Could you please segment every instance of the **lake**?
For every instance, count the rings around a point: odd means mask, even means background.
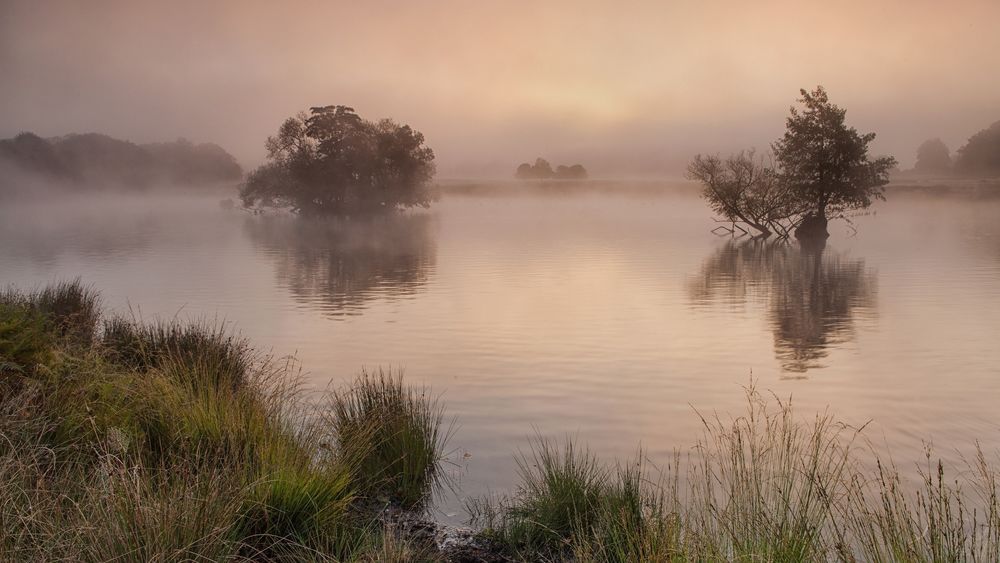
[[[711,214],[691,186],[679,184],[538,193],[495,187],[452,191],[428,211],[374,221],[336,222],[255,216],[219,207],[219,197],[142,197],[78,199],[55,204],[5,202],[0,213],[0,283],[33,288],[50,281],[78,277],[102,291],[107,307],[148,318],[214,319],[231,324],[262,348],[299,357],[309,387],[318,391],[348,381],[363,368],[404,369],[406,380],[440,393],[456,423],[451,454],[458,492],[439,502],[442,520],[461,521],[462,497],[509,489],[516,480],[513,456],[534,435],[576,438],[607,458],[632,456],[640,445],[651,460],[667,461],[675,450],[685,452],[702,433],[697,412],[741,414],[746,384],[791,397],[804,417],[826,409],[854,426],[871,422],[865,435],[905,468],[922,461],[927,441],[946,459],[969,453],[978,439],[991,452],[1000,447],[1000,201],[894,193],[865,216],[831,226],[832,236],[823,250],[714,236]]]

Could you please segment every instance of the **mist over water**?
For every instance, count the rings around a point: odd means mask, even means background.
[[[300,358],[310,387],[318,391],[351,379],[362,367],[404,367],[408,381],[440,392],[459,424],[453,442],[460,497],[512,487],[515,477],[512,456],[536,430],[550,436],[574,435],[607,458],[628,456],[641,444],[652,459],[661,461],[691,445],[700,433],[698,411],[742,413],[742,387],[752,380],[783,397],[792,395],[803,415],[827,409],[853,425],[872,421],[868,437],[890,449],[903,470],[921,460],[925,440],[932,440],[941,456],[952,457],[979,441],[988,449],[1000,446],[995,406],[1000,390],[996,328],[1000,323],[1000,201],[894,194],[856,221],[857,233],[838,222],[824,249],[802,249],[796,244],[745,241],[711,235],[712,217],[690,185],[621,185],[618,189],[534,195],[488,184],[448,193],[429,211],[357,221],[258,216],[220,208],[217,195],[93,197],[4,204],[0,211],[0,282],[28,288],[78,276],[101,291],[109,307],[149,317],[212,318],[231,323],[258,345]],[[443,518],[461,520],[459,497],[442,502]]]

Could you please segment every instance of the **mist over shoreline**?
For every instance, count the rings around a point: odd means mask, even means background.
[[[382,3],[304,2],[294,8],[228,1],[206,4],[187,0],[156,5],[107,0],[88,2],[7,0],[0,9],[0,75],[9,87],[0,89],[0,138],[31,130],[45,138],[71,131],[98,131],[141,143],[180,137],[213,140],[231,152],[245,169],[258,165],[266,156],[262,141],[287,114],[323,102],[351,104],[362,114],[392,117],[420,129],[439,156],[439,174],[444,177],[506,177],[511,164],[542,154],[556,161],[586,162],[593,176],[680,176],[691,155],[766,146],[779,133],[790,97],[799,88],[823,84],[851,112],[847,118],[860,129],[881,132],[872,149],[898,157],[902,169],[912,167],[915,145],[938,136],[954,149],[973,132],[997,120],[997,74],[988,72],[1000,47],[993,25],[1000,17],[997,2],[972,0],[949,5],[898,0],[803,5],[786,1],[755,5],[727,1],[708,5],[642,1],[625,10],[607,2],[479,2]]]

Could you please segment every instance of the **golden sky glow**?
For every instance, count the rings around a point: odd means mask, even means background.
[[[693,153],[765,145],[782,131],[784,117],[799,88],[823,84],[857,127],[878,132],[877,150],[895,154],[906,167],[922,139],[939,135],[955,150],[973,133],[1000,118],[1000,3],[994,0],[943,2],[916,0],[797,2],[649,1],[537,1],[195,2],[57,1],[0,0],[0,136],[31,130],[45,135],[96,130],[141,141],[182,137],[219,142],[249,166],[263,158],[263,140],[287,116],[310,105],[347,104],[369,117],[391,116],[423,131],[436,151],[442,176],[508,173],[516,163],[541,154],[561,162],[583,162],[599,173],[675,174]]]

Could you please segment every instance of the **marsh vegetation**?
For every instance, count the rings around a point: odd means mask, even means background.
[[[427,501],[438,478],[448,431],[436,406],[390,373],[363,374],[350,386],[335,391],[321,404],[308,403],[297,389],[294,364],[259,354],[244,340],[212,324],[169,322],[144,323],[126,316],[101,318],[97,294],[74,281],[27,294],[10,288],[0,298],[0,355],[3,377],[0,410],[0,517],[3,527],[0,556],[9,560],[297,560],[306,559],[382,561],[388,547],[405,549],[386,536],[380,510],[397,503],[414,510]]]
[[[211,325],[174,322],[146,323],[118,316],[102,317],[99,295],[75,281],[29,293],[10,288],[0,296],[0,359],[4,377],[0,405],[0,521],[3,527],[0,556],[22,560],[214,560],[451,561],[473,556],[437,545],[384,517],[388,507],[423,513],[446,478],[442,468],[452,426],[431,390],[408,387],[396,373],[367,371],[320,402],[306,400],[296,387],[294,364],[260,355],[244,339]],[[802,419],[789,401],[750,388],[743,415],[701,415],[703,438],[667,464],[655,464],[640,449],[632,460],[604,461],[575,439],[555,441],[538,436],[518,459],[519,483],[513,492],[469,501],[469,516],[477,531],[469,543],[481,560],[554,561],[993,561],[1000,557],[999,458],[980,450],[961,467],[945,466],[928,449],[918,481],[908,480],[867,442],[864,429],[844,424],[829,413]]]

